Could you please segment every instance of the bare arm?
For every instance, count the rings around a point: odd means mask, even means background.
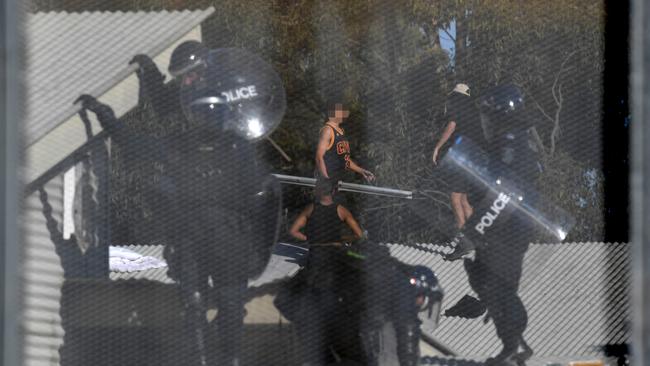
[[[309,218],[313,211],[314,205],[310,204],[300,213],[293,223],[288,233],[294,238],[301,241],[306,241],[308,238],[301,231],[306,225]]]
[[[316,166],[320,174],[325,178],[329,178],[324,159],[325,152],[331,147],[334,137],[332,129],[328,127],[324,127],[321,131],[319,141],[317,148],[315,160],[316,160]]]
[[[434,149],[433,157],[432,161],[433,159],[434,164],[437,164],[437,159],[440,148],[447,142],[455,130],[456,125],[456,121],[450,121],[447,125],[441,137],[436,145]]]
[[[349,210],[341,205],[337,205],[337,212],[340,219],[345,222],[352,231],[357,239],[362,238],[363,234],[360,226]]]
[[[368,181],[373,181],[375,178],[374,174],[368,170],[365,169],[361,167],[357,164],[351,159],[349,159],[349,169],[361,175]]]

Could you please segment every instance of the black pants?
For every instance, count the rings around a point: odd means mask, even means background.
[[[213,206],[203,206],[195,202],[191,210],[187,208],[186,215],[177,217],[176,222],[169,227],[168,237],[172,238],[166,251],[166,256],[171,272],[180,285],[180,291],[186,314],[186,339],[191,342],[198,358],[202,357],[212,364],[231,364],[233,360],[239,358],[243,331],[244,305],[249,269],[249,260],[255,244],[252,235],[252,224],[242,213]],[[217,306],[218,312],[217,318],[209,325],[205,319],[208,302],[213,302]]]
[[[367,365],[372,366],[377,365],[380,352],[380,334],[387,322],[391,322],[395,330],[397,345],[397,356],[400,366],[414,366],[420,363],[419,343],[421,334],[420,326],[421,322],[418,318],[418,309],[415,303],[416,299],[416,293],[408,281],[408,277],[397,268],[385,254],[376,252],[367,254],[367,259],[364,263],[363,279],[364,287],[363,308],[361,320],[361,330],[360,335],[364,350]]]
[[[488,309],[488,314],[493,320],[497,335],[502,340],[504,353],[516,352],[523,339],[523,334],[527,326],[528,318],[527,312],[518,294],[519,285],[522,271],[523,260],[527,244],[517,243],[497,243],[477,250],[475,261],[465,260],[465,266],[471,286]]]

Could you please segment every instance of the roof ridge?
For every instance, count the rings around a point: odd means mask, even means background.
[[[125,11],[121,10],[110,11],[108,10],[94,10],[72,11],[63,10],[27,12],[27,15],[72,15],[95,14],[160,14],[164,13],[175,14],[185,14],[199,12],[214,11],[215,9],[213,5],[205,8],[189,9],[156,10],[129,10]]]
[[[598,245],[621,246],[625,246],[633,244],[629,242],[610,242],[582,241],[578,242],[561,242],[557,243],[545,242],[531,242],[530,245],[590,245]],[[423,245],[430,245],[442,247],[449,247],[449,245],[445,243],[423,242],[409,243],[387,242],[379,242],[380,245],[395,246],[397,245],[402,246],[417,248]]]
[[[580,241],[578,242],[567,242],[553,243],[545,242],[539,243],[541,242],[537,242],[529,243],[532,245],[599,245],[618,246],[622,246],[631,244],[632,243],[624,242],[607,242],[585,241]]]

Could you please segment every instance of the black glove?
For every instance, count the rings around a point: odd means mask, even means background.
[[[88,94],[82,94],[75,100],[73,104],[75,104],[80,103],[83,110],[84,109],[89,109],[91,110],[98,105],[98,102],[96,98]]]
[[[142,54],[137,54],[129,61],[129,65],[136,64],[139,66],[138,73],[142,72],[146,69],[157,68],[154,62],[149,56]]]

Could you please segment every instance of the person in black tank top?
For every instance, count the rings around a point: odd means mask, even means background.
[[[334,180],[343,176],[345,170],[350,168],[350,149],[349,142],[345,134],[343,129],[329,122],[322,128],[324,129],[331,130],[328,150],[326,150],[323,158],[328,175]],[[329,134],[325,131],[321,131],[321,134]]]
[[[290,235],[300,241],[306,241],[310,244],[318,244],[342,242],[341,231],[342,223],[345,223],[352,231],[356,238],[361,238],[363,234],[359,225],[348,209],[341,205],[334,202],[333,195],[335,188],[333,182],[326,180],[317,181],[314,193],[317,198],[317,202],[307,205],[295,220],[290,229]],[[305,233],[301,232],[305,228]]]
[[[320,131],[320,136],[316,154],[316,173],[317,179],[323,178],[332,180],[335,183],[342,179],[344,174],[345,170],[350,170],[363,176],[366,181],[371,181],[375,179],[374,174],[356,164],[350,157],[350,145],[344,131],[340,125],[343,123],[344,119],[349,117],[349,111],[344,108],[343,104],[339,103],[333,103],[329,108],[328,112],[329,118],[325,125]]]
[[[310,243],[324,243],[337,242],[341,240],[341,235],[340,231],[341,225],[340,219],[338,213],[338,206],[340,205],[334,203],[327,205],[326,206],[319,202],[313,204],[313,209],[306,226],[305,227],[305,233]]]
[[[317,182],[315,189],[316,202],[310,204],[298,215],[290,229],[291,236],[298,240],[309,244],[309,257],[305,266],[296,277],[298,278],[292,286],[292,294],[281,303],[276,305],[291,317],[301,341],[301,364],[325,364],[327,356],[326,348],[329,342],[337,337],[334,323],[330,320],[339,318],[343,309],[337,300],[336,293],[332,291],[338,280],[345,257],[345,247],[339,245],[344,241],[340,231],[347,225],[357,239],[362,237],[361,228],[350,212],[343,206],[333,201],[334,185],[330,180],[322,179]]]
[[[434,149],[432,158],[434,165],[437,165],[440,150],[450,138],[454,139],[461,135],[470,139],[478,144],[482,144],[482,131],[478,119],[478,114],[473,105],[470,95],[469,87],[465,84],[457,84],[449,97],[446,118],[448,122],[441,136]],[[445,177],[448,182],[452,191],[450,195],[451,203],[458,229],[463,228],[466,222],[473,213],[473,208],[469,202],[467,195],[471,187],[470,182],[466,179],[464,175],[453,173]]]

